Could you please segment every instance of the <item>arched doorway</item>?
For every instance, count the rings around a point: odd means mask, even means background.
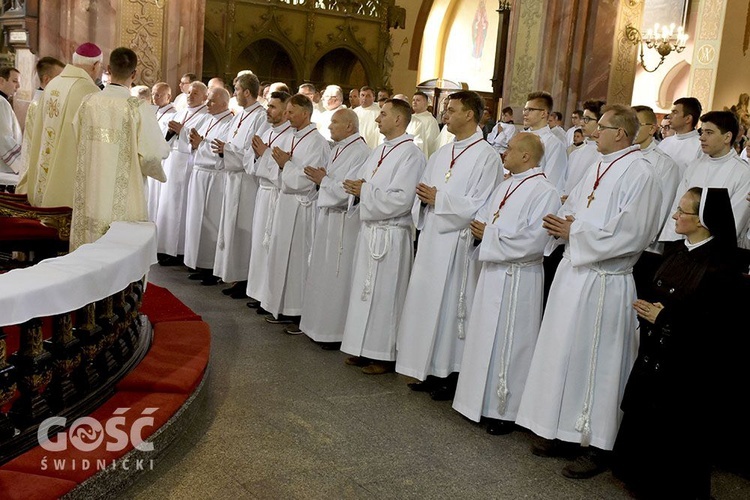
[[[346,91],[353,88],[359,88],[362,86],[370,84],[369,79],[364,66],[360,60],[355,54],[348,50],[343,48],[337,48],[327,53],[318,60],[311,73],[311,79],[315,85],[321,87],[330,84],[335,84],[340,86]]]
[[[270,39],[260,39],[247,46],[232,63],[232,70],[235,74],[242,70],[250,69],[256,74],[261,82],[274,82],[278,81],[286,83],[292,90],[298,86],[296,69],[291,57],[282,45]]]

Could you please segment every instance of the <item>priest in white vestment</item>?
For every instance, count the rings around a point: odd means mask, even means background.
[[[42,207],[73,206],[73,187],[78,154],[77,143],[73,135],[73,120],[85,95],[101,91],[94,81],[102,75],[102,52],[95,44],[85,43],[78,47],[72,58],[72,64],[66,65],[62,72],[48,84],[36,108],[34,117],[26,128],[25,133],[30,136],[29,159],[26,184],[26,193],[31,204]]]
[[[257,178],[259,185],[254,208],[251,241],[251,248],[246,293],[251,299],[246,305],[251,308],[258,308],[261,301],[268,301],[268,282],[269,278],[268,265],[268,255],[277,203],[281,185],[281,170],[273,157],[273,148],[278,147],[284,151],[289,151],[294,132],[286,116],[286,105],[291,96],[285,92],[272,92],[267,101],[266,117],[269,127],[261,135],[253,136],[252,143],[254,163],[251,172]],[[244,158],[248,161],[252,158],[248,155]]]
[[[573,190],[558,213],[545,215],[543,226],[553,238],[550,242],[565,243],[565,251],[551,287],[516,422],[549,441],[535,447],[534,454],[555,457],[565,445],[577,449],[579,444],[588,448],[577,460],[563,468],[563,475],[572,478],[588,478],[604,470],[606,451],[612,449],[621,418],[620,404],[627,377],[637,354],[636,317],[631,305],[636,298],[632,269],[639,256],[658,232],[661,195],[659,180],[637,146],[631,145],[639,127],[636,112],[627,106],[616,105],[605,108],[594,136],[603,157]]]
[[[357,114],[359,122],[359,133],[363,138],[371,150],[379,145],[382,139],[376,120],[380,112],[380,107],[375,101],[375,92],[371,87],[365,86],[360,89],[360,105],[353,110]]]
[[[110,83],[103,91],[91,94],[84,98],[73,123],[74,132],[78,147],[70,239],[71,251],[83,244],[94,242],[106,233],[112,221],[148,221],[147,202],[144,190],[147,176],[163,182],[167,180],[160,161],[170,153],[165,140],[161,135],[156,118],[150,105],[130,95],[129,89],[136,76],[137,56],[130,48],[120,47],[111,51],[108,68]]]
[[[36,69],[40,84],[39,88],[35,90],[32,100],[27,109],[25,124],[25,129],[31,131],[35,129],[34,121],[38,115],[38,106],[45,89],[49,82],[63,71],[65,64],[58,60],[52,57],[43,57],[36,63]],[[28,193],[28,172],[31,148],[31,132],[23,134],[20,162],[19,182],[16,188],[16,193],[23,194],[27,194],[27,198],[34,204]]]
[[[198,124],[190,130],[190,142],[192,150],[188,164],[192,169],[188,185],[184,264],[189,268],[193,268],[198,271],[191,275],[190,279],[201,279],[203,285],[212,285],[218,283],[218,279],[212,273],[218,237],[218,230],[225,186],[223,173],[216,168],[220,158],[211,145],[216,138],[226,142],[233,116],[228,108],[230,95],[224,88],[214,87],[208,91],[208,97],[206,104],[208,112]]]
[[[380,130],[386,140],[372,152],[356,177],[344,180],[344,188],[357,204],[361,224],[355,251],[351,293],[341,350],[353,356],[346,360],[347,364],[359,366],[365,374],[381,374],[393,371],[396,358],[396,337],[413,260],[412,223],[411,211],[415,198],[415,191],[424,170],[426,159],[423,153],[414,143],[413,137],[405,132],[411,116],[410,104],[392,98],[383,105],[378,121]]]
[[[153,103],[156,107],[155,111],[158,124],[163,138],[168,131],[168,125],[177,111],[175,107],[171,102],[171,87],[165,82],[158,82],[151,88],[151,98]],[[161,195],[161,189],[164,183],[157,181],[149,176],[148,181],[148,206],[149,220],[156,222],[159,202]],[[165,160],[161,164],[164,167]]]
[[[170,257],[159,262],[163,264],[181,264],[184,253],[188,186],[192,171],[188,163],[192,149],[190,142],[190,130],[200,124],[208,110],[205,104],[207,96],[207,87],[200,81],[189,84],[187,108],[177,111],[168,125],[165,137],[170,145],[170,154],[163,166],[168,179],[160,191],[159,208],[157,215],[157,251]]]
[[[669,116],[671,130],[675,133],[665,138],[657,145],[660,149],[672,158],[680,167],[684,171],[691,163],[702,155],[698,131],[696,130],[702,110],[700,102],[695,97],[684,97],[675,101]]]
[[[371,152],[364,139],[357,131],[358,119],[354,110],[342,109],[335,113],[329,127],[334,144],[328,163],[325,167],[306,166],[304,170],[308,178],[319,186],[317,205],[316,227],[310,264],[305,285],[303,305],[299,329],[325,349],[338,349],[342,340],[351,288],[351,275],[354,251],[360,223],[356,213],[350,214],[347,209],[348,196],[343,187],[344,180],[355,176]]]
[[[294,130],[290,148],[286,151],[275,145],[271,155],[281,170],[281,185],[273,222],[268,255],[269,281],[268,297],[260,303],[262,308],[274,315],[266,320],[274,324],[288,324],[297,322],[301,315],[305,281],[313,242],[317,195],[316,184],[305,175],[304,168],[308,166],[318,167],[327,165],[331,152],[329,144],[310,120],[312,113],[312,102],[301,93],[291,97],[287,105],[287,117]]]
[[[20,87],[20,72],[12,67],[0,68],[0,174],[8,174],[9,178],[15,177],[13,185],[18,183],[18,177],[21,167],[21,155],[23,138],[21,129],[15,113],[9,101]]]
[[[526,130],[539,136],[544,145],[545,154],[540,166],[550,182],[555,185],[559,193],[563,193],[568,166],[568,160],[565,144],[551,132],[548,123],[548,118],[553,106],[553,100],[550,94],[546,92],[534,92],[529,94],[523,112],[523,123]]]
[[[506,123],[499,120],[494,126],[490,133],[487,136],[487,140],[492,146],[498,154],[502,154],[505,152],[510,141],[517,132],[516,126],[512,123]]]
[[[438,123],[436,119],[428,110],[428,96],[423,92],[416,92],[412,98],[412,117],[406,132],[414,137],[414,144],[428,157],[434,152],[433,148],[435,140],[440,132]]]
[[[476,261],[470,259],[474,241],[469,225],[503,176],[500,157],[477,128],[483,107],[481,97],[473,91],[459,91],[450,95],[446,113],[448,129],[456,136],[454,142],[444,146],[430,157],[417,189],[412,214],[416,227],[420,231],[415,262],[412,270],[397,336],[397,372],[423,382],[409,385],[414,390],[430,393],[434,400],[446,400],[452,397],[460,369],[468,318],[479,271]]]
[[[251,73],[244,73],[235,79],[234,84],[236,100],[241,109],[234,117],[229,127],[229,133],[225,140],[214,139],[214,151],[221,156],[216,167],[224,172],[225,187],[218,232],[218,239],[212,273],[227,283],[235,284],[224,292],[235,298],[246,298],[247,279],[250,260],[253,216],[258,188],[257,178],[251,173],[255,154],[252,148],[252,139],[257,135],[261,135],[267,127],[265,110],[257,100],[260,84],[257,76]]]
[[[561,204],[556,190],[537,167],[543,156],[543,146],[539,137],[529,133],[520,133],[510,140],[503,165],[511,174],[496,189],[471,225],[472,235],[480,242],[476,254],[481,269],[468,323],[462,366],[452,407],[474,422],[487,419],[487,433],[497,435],[511,432],[525,384],[542,317],[543,281],[542,257],[548,238],[547,232],[542,226],[542,218],[549,213],[557,213]]]
[[[750,188],[750,166],[740,159],[732,146],[738,132],[738,123],[731,111],[712,111],[701,116],[701,130],[700,141],[702,156],[690,163],[675,192],[668,217],[676,211],[680,200],[687,190],[693,187],[707,188],[712,187],[728,189],[737,230],[738,244],[741,248],[748,248],[747,236],[748,224],[750,220],[750,204],[745,200]],[[684,236],[676,234],[674,224],[664,223],[659,241],[675,241],[682,240]]]

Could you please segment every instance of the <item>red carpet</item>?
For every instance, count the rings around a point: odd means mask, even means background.
[[[133,437],[147,439],[171,418],[192,394],[202,379],[209,361],[210,347],[210,330],[206,323],[165,288],[148,284],[141,312],[147,315],[154,326],[153,345],[140,364],[117,384],[115,395],[89,416],[101,424],[105,431],[97,435],[90,426],[82,426],[73,433],[70,429],[52,438],[54,444],[66,439],[68,444],[63,451],[51,451],[38,446],[0,467],[0,499],[50,499],[60,497],[101,470],[103,465],[110,470],[114,461],[134,449]],[[112,433],[108,425],[115,429]]]

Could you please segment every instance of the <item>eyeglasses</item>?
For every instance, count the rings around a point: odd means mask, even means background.
[[[640,123],[640,126],[650,126],[655,125],[654,123]]]
[[[698,215],[698,213],[692,213],[686,212],[683,210],[678,206],[676,209],[676,213],[681,216],[682,215]]]
[[[581,120],[586,124],[591,123],[589,122],[594,121],[597,119],[594,117],[583,116],[580,120]]]
[[[609,130],[619,130],[620,128],[621,127],[605,126],[598,124],[597,127],[596,131]]]
[[[523,113],[528,113],[532,111],[546,111],[546,109],[542,108],[536,108],[526,107],[522,109]]]

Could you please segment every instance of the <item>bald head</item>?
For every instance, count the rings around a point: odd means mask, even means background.
[[[338,142],[343,140],[358,132],[358,116],[352,109],[342,108],[333,113],[329,127],[332,140]]]
[[[208,88],[211,89],[216,87],[219,88],[226,88],[226,85],[224,79],[219,77],[214,77],[209,80],[208,84]]]
[[[228,108],[230,97],[229,93],[223,88],[215,87],[208,90],[208,98],[206,103],[208,108],[208,112],[213,115],[219,114],[225,112]]]
[[[544,155],[544,146],[539,137],[535,134],[526,132],[522,132],[515,135],[508,144],[508,148],[504,157],[504,167],[512,173],[520,173],[538,166]]]

